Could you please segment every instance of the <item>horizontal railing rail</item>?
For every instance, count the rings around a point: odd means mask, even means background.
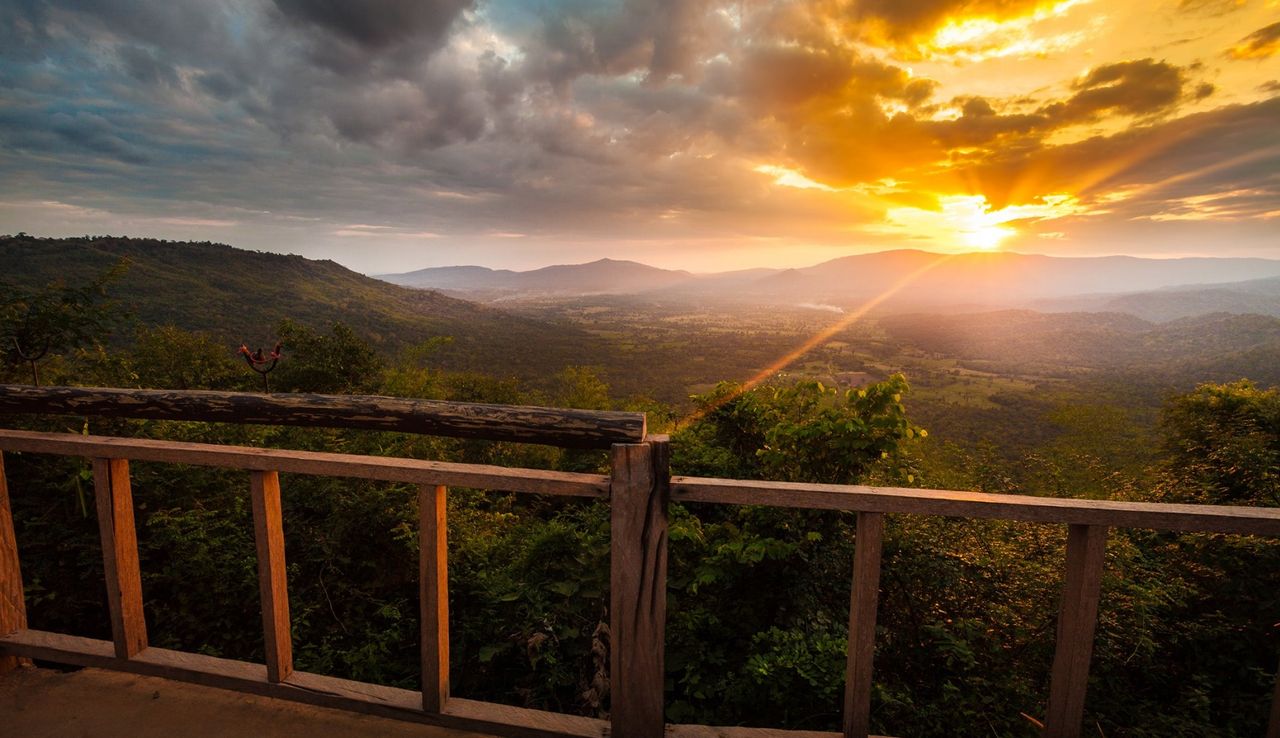
[[[0,430],[0,451],[42,453],[93,458],[109,458],[262,471],[269,471],[420,484],[441,485],[501,491],[584,497],[608,497],[609,477],[604,475],[401,458],[154,440],[24,431]]]
[[[671,479],[672,501],[746,505],[875,513],[912,514],[1043,523],[1155,529],[1168,531],[1280,536],[1280,508],[1135,502],[1030,496],[929,489],[739,480],[676,476]]]
[[[671,502],[748,505],[848,511],[856,514],[842,732],[816,735],[868,738],[882,544],[886,515],[907,514],[1018,521],[1067,527],[1065,572],[1042,736],[1046,738],[1078,738],[1081,732],[1107,538],[1111,528],[1148,528],[1171,531],[1280,536],[1280,509],[1048,498],[959,491],[696,478],[669,475],[669,445],[665,437],[648,437],[641,443],[613,443],[608,476],[395,458],[9,430],[0,430],[0,673],[23,657],[116,669],[443,726],[512,736],[583,736],[619,738],[659,738],[663,736],[794,736],[798,733],[664,724],[664,659],[668,515]],[[610,506],[610,713],[607,721],[457,699],[449,695],[446,500],[449,486],[601,499]],[[371,479],[417,485],[419,504],[422,689],[417,692],[373,686],[293,670],[280,493],[280,472]],[[247,469],[258,557],[266,664],[254,664],[150,647],[147,643],[129,472],[130,460]],[[3,451],[80,456],[93,460],[98,518],[102,542],[113,641],[107,642],[28,629]],[[1266,736],[1280,738],[1280,682]]]
[[[646,437],[646,415],[634,412],[599,411],[410,399],[378,396],[255,393],[9,385],[0,385],[0,413],[54,414],[161,420],[198,421],[395,431],[451,437],[544,444],[572,448],[607,448],[616,443],[639,443]]]

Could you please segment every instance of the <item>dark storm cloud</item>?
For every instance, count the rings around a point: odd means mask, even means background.
[[[274,0],[274,4],[288,18],[308,23],[369,49],[383,49],[406,40],[439,42],[462,11],[473,6],[472,0],[363,0],[359,2],[344,0]]]
[[[701,64],[709,49],[722,48],[730,42],[731,28],[725,16],[715,11],[727,4],[719,0],[625,0],[619,7],[608,4],[550,5],[542,12],[539,28],[527,37],[525,44],[527,59],[524,68],[530,81],[547,81],[563,94],[567,85],[584,75],[597,74],[620,75],[642,70],[650,84],[660,83],[674,77],[695,82],[701,72]]]

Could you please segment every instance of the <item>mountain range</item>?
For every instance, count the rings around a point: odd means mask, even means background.
[[[760,269],[703,274],[656,268],[638,262],[604,259],[584,264],[554,266],[528,271],[493,270],[477,266],[431,268],[400,274],[380,275],[380,279],[406,286],[438,290],[475,300],[494,301],[542,299],[594,295],[634,295],[660,299],[690,299],[761,303],[820,303],[848,309],[873,301],[890,310],[913,310],[963,306],[969,309],[1024,307],[1054,311],[1086,310],[1129,313],[1157,321],[1213,312],[1254,312],[1280,316],[1280,260],[1253,258],[1220,258],[1056,257],[1006,252],[943,255],[915,250],[897,250],[841,257],[809,267],[792,269]]]

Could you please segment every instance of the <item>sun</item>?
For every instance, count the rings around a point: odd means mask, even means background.
[[[995,224],[979,224],[975,227],[960,227],[958,235],[965,246],[982,251],[992,251],[997,249],[1004,240],[1016,234],[1014,229]]]
[[[938,195],[936,209],[908,206],[888,208],[884,222],[872,229],[876,232],[907,236],[916,241],[924,241],[943,251],[996,251],[1009,239],[1021,236],[1028,225],[1079,214],[1084,208],[1074,196],[1061,193],[1041,195],[1029,202],[993,207],[984,195]]]

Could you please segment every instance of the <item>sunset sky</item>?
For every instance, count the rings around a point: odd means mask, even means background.
[[[5,0],[0,15],[0,231],[48,235],[113,234],[206,240],[330,259],[372,274],[454,263],[523,268],[612,257],[702,271],[759,266],[802,266],[847,254],[905,247],[950,252],[993,248],[1062,255],[1226,255],[1280,257],[1280,0],[825,0],[816,2],[683,0],[566,1],[336,0]]]

